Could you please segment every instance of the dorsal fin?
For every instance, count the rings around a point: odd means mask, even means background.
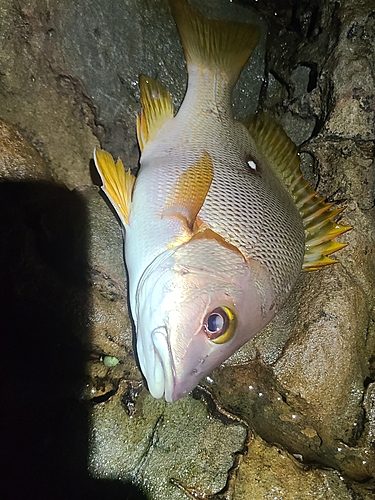
[[[296,146],[277,122],[267,114],[263,112],[260,112],[241,120],[249,131],[258,148],[265,158],[274,172],[287,188],[290,193],[290,187],[294,181],[302,176],[300,169],[300,160]]]
[[[258,42],[260,35],[260,29],[254,25],[223,20],[217,20],[207,19],[195,9],[185,0],[169,0],[172,14],[179,30],[185,54],[187,65],[202,66],[217,71],[225,72],[233,83],[237,80],[239,73],[249,58]]]
[[[129,169],[125,171],[122,161],[119,158],[115,164],[112,156],[106,151],[99,149],[94,149],[94,159],[96,167],[103,183],[102,188],[125,227],[129,224],[129,218],[132,193],[136,177],[132,174]]]
[[[174,117],[174,107],[170,95],[161,83],[154,79],[145,75],[141,75],[139,81],[142,109],[141,113],[138,117],[137,122],[137,135],[141,152],[144,148],[145,144],[149,141],[153,140],[157,133],[168,120]]]
[[[303,178],[300,168],[300,159],[298,155],[296,146],[287,135],[281,126],[268,115],[264,113],[259,113],[242,121],[248,129],[257,147],[275,173],[290,193],[301,215],[305,231],[305,252],[303,270],[307,271],[316,270],[321,267],[338,261],[327,256],[343,248],[346,244],[335,242],[334,238],[351,229],[351,226],[341,225],[334,220],[343,209],[334,209],[332,203],[326,203],[324,198],[318,196],[317,192],[310,188],[309,183]]]

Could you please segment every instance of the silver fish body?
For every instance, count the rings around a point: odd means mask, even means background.
[[[140,170],[134,189],[125,245],[125,252],[130,278],[130,294],[133,314],[137,327],[137,349],[140,365],[153,395],[173,402],[188,393],[202,378],[261,330],[275,315],[287,297],[300,272],[304,254],[305,235],[302,220],[293,200],[258,150],[247,129],[231,116],[230,85],[223,77],[222,86],[213,71],[201,69],[196,73],[189,67],[189,84],[186,96],[176,116],[165,123],[153,141],[147,143],[142,151]],[[207,194],[195,220],[191,220],[184,202],[167,202],[183,175],[200,162],[205,153],[212,161],[213,175]],[[221,306],[227,306],[236,316],[236,334],[222,345],[213,343],[203,331],[206,317]],[[200,228],[201,238],[194,238],[196,219]]]

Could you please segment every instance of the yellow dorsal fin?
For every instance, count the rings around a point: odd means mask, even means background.
[[[174,114],[174,109],[171,97],[163,85],[153,78],[141,74],[139,82],[142,108],[141,114],[138,116],[137,125],[137,135],[140,148],[142,152],[147,142],[152,141],[165,122],[172,118]]]
[[[132,193],[136,177],[132,174],[129,169],[125,171],[122,161],[119,158],[115,164],[112,156],[106,151],[99,149],[94,149],[94,158],[95,164],[101,178],[103,184],[102,189],[105,193],[116,211],[122,222],[126,227],[129,223],[129,216]]]
[[[212,159],[208,153],[204,152],[200,160],[183,172],[174,185],[168,196],[162,213],[162,217],[177,217],[183,219],[186,223],[187,227],[192,231],[198,214],[205,200],[213,179],[214,171]]]
[[[317,192],[310,188],[309,184],[303,177],[300,168],[300,159],[297,152],[297,148],[278,123],[265,113],[260,113],[244,120],[244,123],[247,127],[258,149],[274,172],[290,193],[301,215],[305,231],[305,254],[303,266],[304,271],[316,270],[323,266],[334,263],[339,261],[326,257],[347,245],[336,242],[334,238],[351,229],[351,226],[341,225],[334,220],[341,212],[343,208],[338,209],[332,208],[333,203],[326,203],[324,198],[318,196]]]
[[[293,181],[302,177],[300,169],[300,161],[296,145],[291,140],[280,125],[266,113],[261,112],[242,120],[256,144],[257,147],[265,158],[274,172],[285,185],[289,191]]]
[[[237,80],[239,73],[249,58],[259,40],[260,32],[258,26],[230,21],[207,19],[195,9],[185,0],[169,0],[173,17],[179,29],[188,69],[190,65],[207,67],[215,71],[224,71],[233,83]]]

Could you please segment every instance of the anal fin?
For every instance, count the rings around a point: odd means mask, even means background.
[[[174,114],[174,109],[171,96],[160,82],[148,76],[140,75],[139,84],[141,96],[142,111],[137,120],[137,137],[141,151],[143,150],[147,142],[152,141],[165,122],[172,118]]]

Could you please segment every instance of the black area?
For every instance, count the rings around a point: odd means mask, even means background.
[[[363,385],[365,390],[366,389],[367,389],[370,384],[374,383],[374,379],[370,377],[366,377],[364,380]]]
[[[136,486],[118,481],[106,481],[93,479],[87,470],[89,406],[78,397],[85,379],[84,365],[86,356],[84,346],[90,333],[87,329],[88,293],[86,278],[87,264],[87,217],[83,200],[75,193],[53,184],[0,182],[0,366],[1,396],[0,429],[1,437],[0,450],[1,470],[0,495],[3,500],[100,499],[123,500],[130,499],[141,500],[146,498]]]
[[[308,85],[307,86],[307,92],[311,92],[313,90],[317,87],[318,75],[317,64],[315,63],[308,62],[304,62],[299,64],[299,66],[301,66],[306,67],[310,69]]]
[[[94,160],[92,159],[90,162],[89,168],[90,170],[90,176],[93,183],[95,185],[99,187],[102,185],[102,182],[99,174],[96,168]]]

